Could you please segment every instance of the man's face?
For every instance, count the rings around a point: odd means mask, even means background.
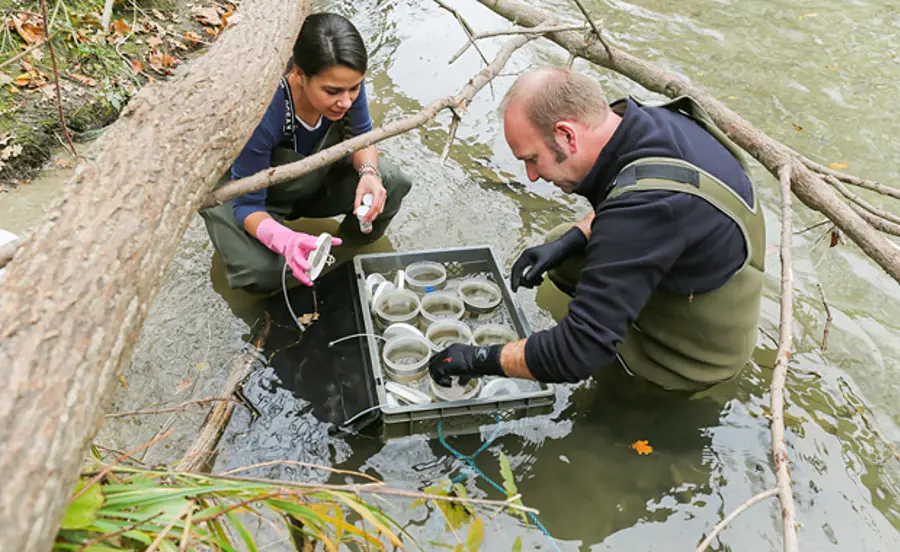
[[[504,131],[507,142],[514,156],[524,162],[528,179],[534,182],[539,178],[552,183],[567,193],[571,193],[581,180],[575,177],[569,163],[569,156],[565,149],[565,143],[556,136],[543,137],[529,120],[524,110],[518,104],[512,104],[507,109],[504,119]]]

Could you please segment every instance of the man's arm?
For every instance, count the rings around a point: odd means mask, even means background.
[[[535,378],[527,366],[525,355],[525,346],[527,339],[523,339],[516,342],[506,344],[501,351],[500,360],[502,370],[507,377],[511,377],[534,380]]]
[[[576,225],[585,235],[589,240],[591,236],[591,226],[595,216],[594,210],[591,210],[586,217],[576,224]]]

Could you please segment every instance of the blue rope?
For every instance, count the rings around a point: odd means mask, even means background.
[[[489,438],[473,453],[469,455],[465,455],[458,451],[448,444],[443,434],[443,419],[438,421],[437,432],[440,443],[452,454],[470,469],[500,492],[506,495],[506,490],[482,472],[475,463],[475,458],[493,444],[499,433],[501,420],[499,414],[495,414],[495,427],[493,432]],[[560,552],[560,550],[551,536],[549,532],[533,512],[527,512],[527,514],[532,521],[543,533],[547,537],[553,548],[556,552]],[[451,478],[452,483],[462,483],[466,481],[467,477],[461,473]]]

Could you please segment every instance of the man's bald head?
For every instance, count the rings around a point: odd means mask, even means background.
[[[601,87],[590,78],[563,68],[541,68],[524,73],[518,77],[502,100],[500,108],[501,118],[513,106],[524,111],[528,119],[544,137],[549,137],[553,135],[555,124],[560,121],[572,121],[581,123],[590,128],[596,127],[603,123],[610,111]]]

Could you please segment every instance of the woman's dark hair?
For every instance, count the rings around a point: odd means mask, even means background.
[[[363,39],[353,24],[343,16],[332,13],[316,13],[306,17],[294,46],[292,58],[295,65],[301,69],[306,76],[313,77],[322,71],[335,66],[342,66],[366,74],[368,56]]]

